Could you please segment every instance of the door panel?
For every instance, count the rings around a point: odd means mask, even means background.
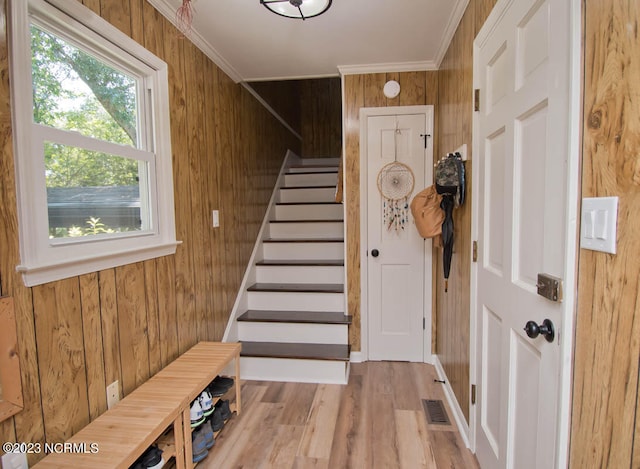
[[[426,166],[425,162],[426,152],[421,134],[432,133],[426,127],[432,125],[426,114],[368,116],[367,121],[367,241],[369,255],[367,259],[368,323],[368,341],[369,359],[376,360],[424,361],[424,289],[431,287],[425,283],[425,259],[431,259],[431,255],[425,251],[425,242],[414,227],[410,211],[403,230],[388,229],[383,220],[383,199],[377,187],[377,178],[380,170],[386,165],[395,161],[403,163],[411,168],[415,182],[414,189],[407,202],[409,204],[413,196],[425,187]],[[374,249],[380,253],[376,258],[370,254]]]
[[[486,26],[488,33],[481,31],[476,42],[474,73],[481,97],[486,96],[476,120],[478,183],[477,219],[479,252],[476,279],[476,310],[479,317],[476,342],[480,355],[477,367],[481,384],[478,389],[479,415],[476,421],[476,451],[481,466],[489,468],[548,468],[554,466],[555,457],[560,359],[559,335],[562,331],[562,305],[537,295],[538,273],[562,277],[565,270],[567,131],[568,49],[568,35],[559,29],[563,19],[568,24],[567,7],[562,0],[525,0],[516,2],[499,1]],[[527,321],[543,322],[547,317],[554,323],[557,332],[552,344],[543,337],[529,338],[523,329]]]

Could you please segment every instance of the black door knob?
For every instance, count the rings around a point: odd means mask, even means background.
[[[373,249],[371,252],[371,255],[374,257],[378,257],[379,255],[379,251],[377,249]]]
[[[545,319],[541,325],[539,325],[534,321],[528,321],[525,326],[524,329],[529,338],[535,339],[538,335],[542,334],[548,342],[553,342],[555,337],[555,333],[554,326],[551,320]]]

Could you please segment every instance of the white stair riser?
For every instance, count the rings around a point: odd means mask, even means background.
[[[300,311],[311,311],[344,312],[344,293],[312,293],[290,292],[262,292],[248,291],[248,305],[249,309],[260,310]]]
[[[256,267],[256,283],[325,283],[342,284],[344,281],[344,266],[263,266],[261,265]]]
[[[275,239],[307,239],[311,238],[318,239],[332,239],[343,238],[344,234],[344,227],[342,222],[315,222],[311,223],[289,222],[284,223],[270,223],[269,228],[270,238]]]
[[[271,381],[343,384],[347,383],[349,363],[341,361],[292,359],[252,357],[240,357],[241,379],[246,380]]]
[[[297,187],[320,186],[335,186],[337,182],[337,173],[319,173],[317,174],[289,174],[285,175],[285,187]]]
[[[323,165],[332,166],[336,168],[339,166],[341,160],[339,157],[335,158],[323,158],[304,158],[300,160],[300,165],[312,165],[310,166],[319,165]]]
[[[273,260],[292,260],[296,259],[309,260],[338,259],[337,260],[344,259],[344,249],[343,242],[327,242],[297,243],[278,242],[276,243],[263,243],[263,253],[264,259]]]
[[[313,205],[314,204],[305,205],[277,205],[275,211],[275,219],[284,221],[285,220],[342,220],[344,215],[342,204]]]
[[[327,188],[307,188],[285,189],[281,189],[279,192],[279,201],[283,203],[319,202],[335,202],[335,187],[329,187]]]
[[[314,166],[308,165],[305,167],[292,167],[287,170],[287,174],[296,173],[321,172],[332,171],[338,171],[338,166],[326,165],[321,167],[319,166]]]
[[[346,344],[348,343],[348,326],[345,324],[322,324],[300,323],[265,323],[240,321],[238,324],[239,341],[266,342],[299,343]]]

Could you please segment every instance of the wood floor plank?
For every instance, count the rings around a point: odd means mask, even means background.
[[[410,469],[423,468],[430,469],[436,467],[436,461],[427,434],[424,416],[421,411],[405,410],[395,410],[395,416],[396,432],[398,436],[399,456],[399,464],[402,469]]]
[[[453,425],[428,425],[421,406],[422,399],[444,399],[442,385],[433,381],[437,376],[432,365],[427,364],[369,362],[352,365],[349,384],[340,385],[246,381],[242,383],[243,413],[233,418],[218,437],[209,455],[197,468],[296,469],[322,468],[375,469],[479,469],[475,456],[465,447],[463,440]]]
[[[324,384],[318,386],[309,416],[309,422],[306,426],[302,438],[298,452],[298,456],[324,459],[329,460],[333,441],[333,435],[336,423],[339,408],[339,404],[343,390],[341,386],[328,385]]]
[[[289,425],[304,425],[307,423],[309,414],[315,395],[318,384],[298,383],[286,383],[285,388],[285,393],[287,405],[281,417],[280,424]]]
[[[298,447],[304,430],[304,426],[283,425],[279,425],[277,431],[274,436],[275,440],[271,452],[264,465],[265,467],[277,469],[291,467],[291,461],[295,460]]]
[[[366,398],[364,394],[363,383],[364,379],[362,374],[352,374],[360,371],[364,368],[354,366],[348,384],[343,392],[335,428],[331,456],[329,462],[329,467],[356,467],[361,464],[365,464],[367,454],[366,447],[368,423],[368,414],[365,410],[366,406]]]

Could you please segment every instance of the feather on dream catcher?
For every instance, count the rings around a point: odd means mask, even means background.
[[[378,174],[377,181],[378,189],[383,198],[383,222],[389,231],[394,230],[397,232],[404,230],[405,226],[408,222],[409,210],[409,198],[413,191],[415,179],[412,170],[406,164],[395,161],[384,166]]]

